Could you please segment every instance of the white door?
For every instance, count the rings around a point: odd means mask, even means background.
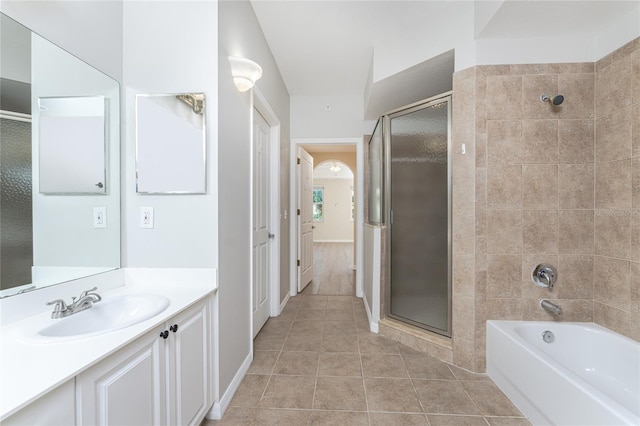
[[[253,155],[253,235],[252,239],[253,261],[253,332],[254,338],[269,318],[269,283],[270,271],[269,242],[273,236],[269,231],[270,217],[270,127],[258,111],[254,109],[254,123],[253,136],[254,140]]]
[[[313,157],[301,147],[298,147],[298,223],[298,258],[299,262],[298,269],[298,292],[302,291],[313,278]]]

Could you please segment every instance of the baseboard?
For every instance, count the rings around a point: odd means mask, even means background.
[[[283,311],[291,296],[289,292],[287,292],[285,297],[283,301],[281,302],[278,314],[279,316]]]
[[[379,332],[379,325],[377,321],[373,321],[372,318],[372,314],[366,297],[362,297],[362,298],[369,323],[371,333],[372,332],[378,334]]]
[[[321,240],[315,240],[312,242],[317,243],[351,243],[355,242],[353,240],[335,239],[325,239]]]
[[[220,401],[216,401],[206,416],[207,419],[216,420],[221,420],[230,403],[251,365],[252,361],[252,354],[249,353],[237,372],[232,381],[225,392]]]

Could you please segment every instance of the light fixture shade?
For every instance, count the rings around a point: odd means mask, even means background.
[[[255,62],[246,58],[229,56],[229,60],[231,67],[231,71],[235,86],[241,92],[245,92],[252,88],[257,80],[261,78],[262,74],[262,68]]]

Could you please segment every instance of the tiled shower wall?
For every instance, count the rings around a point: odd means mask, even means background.
[[[636,339],[640,338],[640,38],[595,63],[478,66],[454,74],[453,123],[454,174],[453,179],[454,260],[453,330],[454,363],[479,372],[485,369],[485,321],[489,319],[530,320],[595,321]],[[534,266],[543,262],[557,266],[559,278],[553,291],[536,287],[530,278]],[[543,297],[562,305],[564,315],[554,318],[538,305]],[[542,93],[565,95],[565,103],[556,107],[539,100]],[[460,151],[465,143],[466,155]]]

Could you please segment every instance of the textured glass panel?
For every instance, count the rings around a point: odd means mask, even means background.
[[[383,145],[382,122],[380,119],[369,142],[369,150],[368,154],[369,170],[368,182],[369,186],[368,191],[368,223],[376,225],[382,224],[383,220],[383,186],[384,182],[383,169]]]
[[[31,283],[31,268],[33,261],[32,216],[31,123],[0,118],[0,218],[0,284],[0,289]]]
[[[391,163],[391,204],[392,214],[391,237],[391,296],[390,313],[448,335],[449,296],[448,253],[448,165],[447,160],[448,138],[448,108],[445,102],[399,116],[391,119],[390,129],[391,137],[390,149]]]

